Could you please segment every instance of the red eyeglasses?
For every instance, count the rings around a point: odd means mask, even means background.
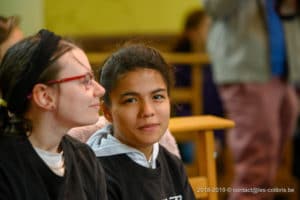
[[[64,78],[56,80],[51,80],[45,83],[49,85],[56,84],[58,84],[71,81],[76,80],[83,79],[83,82],[82,83],[87,87],[85,88],[89,88],[92,85],[94,80],[95,80],[94,75],[91,73],[86,73],[86,74],[75,76]]]
[[[93,81],[95,80],[94,75],[90,72],[87,73],[82,75],[80,75],[74,76],[60,79],[56,80],[51,80],[45,83],[48,85],[58,84],[62,83],[76,80],[83,79],[82,83],[85,87],[86,89],[90,89],[93,85]],[[29,100],[32,96],[32,95],[31,92],[27,97]]]

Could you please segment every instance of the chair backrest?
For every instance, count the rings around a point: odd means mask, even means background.
[[[191,53],[174,53],[168,52],[170,53],[164,52],[166,53],[162,53],[167,62],[171,64],[183,64],[187,67],[191,67],[191,86],[187,87],[177,87],[173,88],[171,92],[172,102],[176,103],[180,103],[182,102],[187,103],[191,105],[193,115],[198,115],[202,113],[202,78],[201,74],[202,67],[206,64],[210,62],[207,54]],[[95,68],[99,68],[100,64],[110,55],[110,52],[89,52],[87,55],[91,63]]]
[[[217,193],[213,191],[217,189],[216,172],[216,167],[214,155],[214,139],[213,130],[220,129],[226,129],[234,127],[234,122],[230,120],[210,115],[204,116],[178,117],[171,118],[169,125],[170,130],[178,142],[183,141],[191,141],[195,142],[196,146],[196,154],[195,165],[193,169],[193,177],[189,177],[189,180],[195,194],[196,198],[201,199],[217,200]]]

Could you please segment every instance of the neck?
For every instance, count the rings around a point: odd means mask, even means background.
[[[31,134],[30,132],[28,136],[29,140],[33,146],[41,149],[47,151],[57,153],[61,151],[60,146],[61,141],[63,136],[67,133],[66,129],[62,127],[60,127],[53,117],[50,116],[52,115],[42,115],[44,116],[40,116],[29,118],[32,120],[32,124],[33,128]]]
[[[151,147],[141,148],[137,149],[139,150],[143,153],[144,153],[145,156],[148,161],[152,156],[153,150],[153,144]]]
[[[148,161],[151,158],[153,150],[153,144],[151,145],[144,146],[140,145],[136,145],[136,144],[130,142],[123,137],[122,134],[117,134],[119,133],[114,132],[114,137],[116,137],[120,142],[136,149],[142,152],[145,156]]]
[[[33,146],[38,148],[49,152],[58,153],[61,151],[60,146],[60,144],[62,137],[58,138],[53,138],[53,136],[45,136],[49,134],[45,134],[34,132],[33,132],[28,136],[29,140]]]

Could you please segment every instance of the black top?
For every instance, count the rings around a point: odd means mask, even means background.
[[[174,199],[191,200],[195,199],[191,186],[189,184],[187,176],[182,163],[179,159],[160,146],[159,153],[157,160],[157,169],[146,168],[137,164],[133,161],[125,154],[102,157],[98,157],[106,173],[106,177],[108,192],[108,200],[165,200]]]
[[[62,177],[55,174],[38,155],[27,138],[19,136],[1,136],[0,137],[0,199],[3,200],[85,200],[107,200],[105,180],[103,169],[97,160],[92,150],[86,145],[68,136],[64,136],[62,140],[61,145],[63,152],[65,167],[65,175]]]

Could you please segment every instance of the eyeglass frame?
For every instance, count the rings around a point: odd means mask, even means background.
[[[89,72],[88,73],[81,75],[73,76],[65,78],[54,80],[47,81],[45,84],[49,85],[58,84],[71,81],[80,79],[88,76],[92,78],[89,80],[95,80],[93,73]]]
[[[90,78],[88,85],[91,85],[92,81],[95,81],[95,77],[93,73],[91,72],[87,72],[89,73],[86,73],[82,75],[73,76],[60,79],[47,81],[47,82],[43,84],[49,85],[58,84],[66,82],[68,82],[81,79],[81,78],[88,77]],[[27,97],[29,100],[32,96],[32,94],[29,94]]]

